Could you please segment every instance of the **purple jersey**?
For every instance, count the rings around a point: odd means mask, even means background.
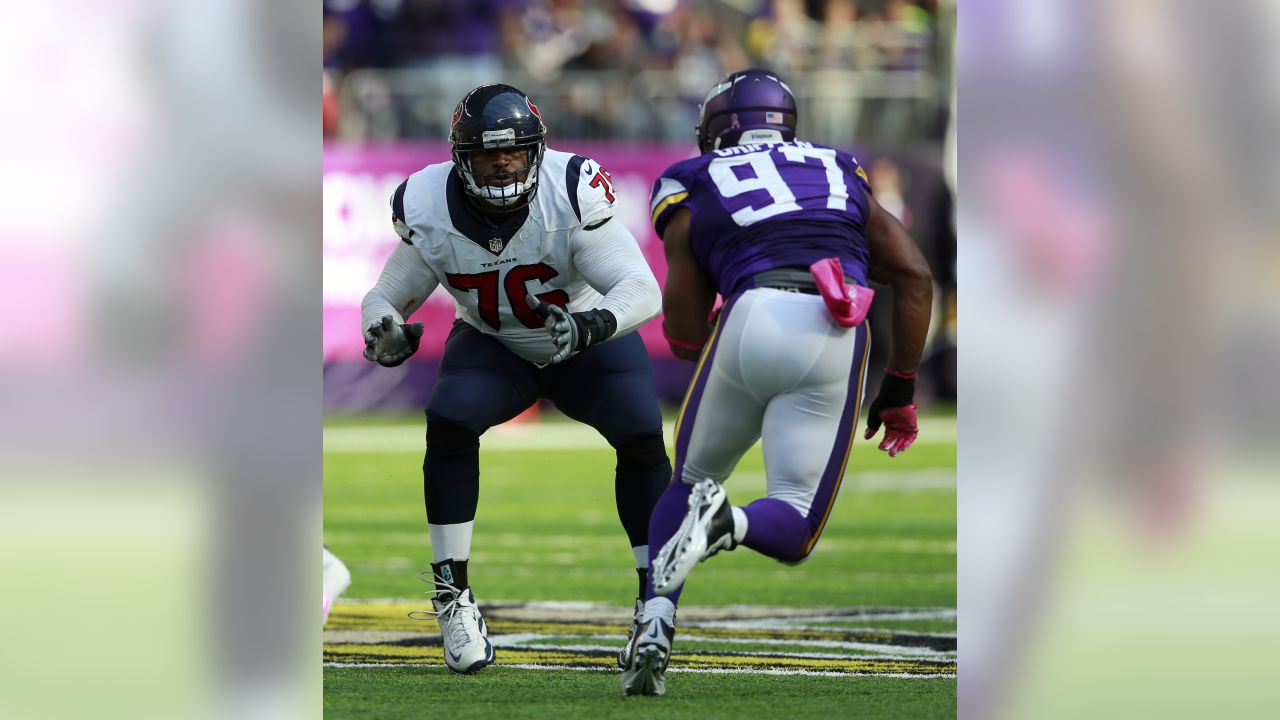
[[[845,275],[866,286],[869,246],[865,233],[870,188],[864,171],[850,153],[802,141],[742,145],[716,150],[672,165],[656,180],[651,197],[652,221],[660,237],[677,208],[686,207],[692,212],[689,242],[699,265],[706,269],[721,296],[729,297],[755,286],[754,277],[761,272],[783,268],[807,269],[813,262],[830,257],[840,258]]]

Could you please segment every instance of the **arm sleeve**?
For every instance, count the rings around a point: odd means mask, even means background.
[[[402,323],[418,309],[440,282],[418,250],[407,244],[399,243],[389,257],[378,281],[362,300],[362,331],[379,321],[385,315],[390,314],[397,323]]]
[[[587,282],[604,296],[598,308],[609,310],[616,318],[618,325],[615,337],[638,327],[658,314],[661,304],[661,294],[658,284],[635,239],[620,221],[614,220],[592,230],[580,229],[573,234],[571,241],[574,252],[574,264]]]

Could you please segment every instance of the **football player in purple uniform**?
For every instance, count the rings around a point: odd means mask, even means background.
[[[917,433],[913,388],[932,309],[932,278],[925,258],[900,223],[876,203],[858,160],[846,152],[794,139],[798,109],[789,87],[772,72],[751,70],[732,73],[710,90],[700,110],[697,138],[702,155],[673,165],[654,184],[651,207],[653,224],[664,242],[669,274],[663,294],[664,331],[675,355],[698,363],[676,426],[674,475],[650,521],[651,581],[622,680],[624,695],[662,695],[674,631],[675,603],[693,566],[715,553],[742,545],[786,563],[802,562],[813,550],[834,504],[853,443],[869,352],[869,334],[865,316],[871,299],[868,278],[888,285],[893,291],[892,345],[886,376],[870,408],[866,439],[884,427],[881,449],[894,456],[910,447]],[[768,495],[742,507],[730,505],[721,484],[757,439],[763,443]],[[707,323],[717,293],[725,299],[717,318]]]
[[[495,654],[469,582],[468,564],[479,489],[479,442],[485,430],[514,417],[545,396],[567,415],[595,428],[616,451],[615,501],[635,556],[642,596],[647,585],[647,531],[652,509],[671,476],[650,360],[641,338],[633,331],[658,313],[661,291],[633,236],[614,216],[616,198],[609,175],[594,160],[545,147],[546,128],[536,105],[517,88],[496,83],[475,88],[457,105],[452,122],[453,161],[426,166],[399,186],[391,198],[393,226],[400,239],[381,276],[361,303],[367,358],[386,366],[397,366],[417,350],[423,327],[404,322],[438,286],[448,291],[457,305],[457,319],[449,335],[427,407],[426,451],[423,470],[427,517],[433,557],[434,615],[440,625],[448,668],[470,674],[493,662]]]

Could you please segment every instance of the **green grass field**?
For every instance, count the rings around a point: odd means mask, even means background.
[[[353,571],[353,585],[332,614],[325,635],[325,709],[331,718],[514,717],[743,717],[781,706],[800,717],[834,713],[869,718],[955,717],[955,416],[940,414],[923,419],[920,443],[895,460],[865,441],[856,443],[836,508],[810,560],[790,568],[744,549],[717,557],[696,569],[683,594],[666,698],[621,698],[613,656],[623,640],[635,591],[633,560],[613,504],[613,452],[591,429],[555,418],[492,431],[482,440],[480,504],[470,566],[471,583],[490,625],[499,664],[469,678],[444,670],[436,624],[407,619],[407,611],[431,607],[415,572],[430,567],[421,482],[422,418],[330,417],[325,430],[325,542]],[[758,447],[750,451],[726,486],[735,504],[764,495],[763,463]]]

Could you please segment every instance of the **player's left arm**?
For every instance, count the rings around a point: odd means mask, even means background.
[[[696,361],[709,338],[710,330],[707,320],[716,296],[714,288],[706,272],[697,262],[689,243],[689,231],[692,214],[687,208],[680,208],[669,220],[663,230],[664,251],[668,267],[666,285],[662,297],[664,314],[663,327],[664,335],[674,355],[680,359]]]
[[[869,440],[884,424],[885,434],[879,448],[894,456],[905,450],[914,442],[918,432],[914,395],[917,368],[923,353],[932,310],[933,280],[927,261],[910,235],[897,219],[881,207],[870,193],[865,193],[870,213],[865,228],[870,247],[869,278],[891,286],[893,299],[890,358],[886,373],[878,394],[868,410],[868,425],[865,436]]]
[[[582,226],[571,235],[569,240],[575,267],[586,282],[603,295],[599,306],[590,310],[571,313],[529,296],[530,306],[545,319],[558,349],[550,361],[560,362],[590,346],[634,330],[659,313],[661,296],[657,282],[635,239],[621,222],[611,217]]]
[[[659,313],[661,296],[658,284],[634,237],[620,220],[612,218],[599,225],[586,225],[574,232],[570,239],[575,267],[588,284],[604,296],[599,306],[599,310],[609,312],[616,320],[615,336],[635,329]]]

